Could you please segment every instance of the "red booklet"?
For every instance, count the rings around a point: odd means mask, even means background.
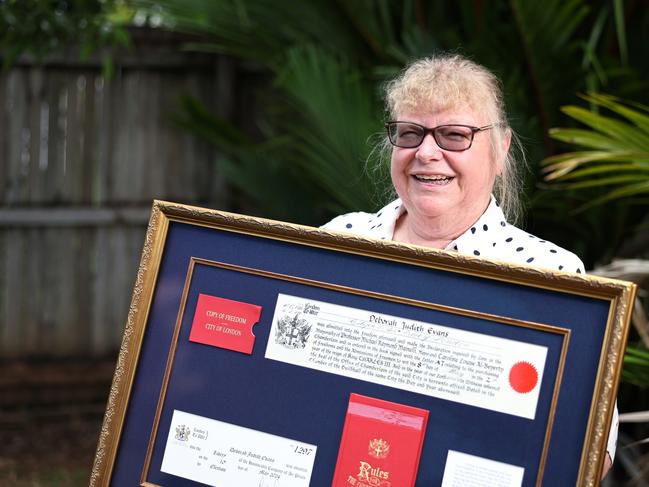
[[[413,407],[351,393],[349,401],[332,487],[413,487],[416,479],[429,411]]]
[[[253,350],[255,339],[252,328],[259,320],[261,312],[261,307],[256,305],[203,294],[199,294],[189,339],[190,341],[250,354]]]

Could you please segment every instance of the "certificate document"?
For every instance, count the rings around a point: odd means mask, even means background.
[[[534,420],[548,347],[408,319],[279,293],[274,314],[265,358],[367,381]]]
[[[521,487],[524,475],[524,468],[460,452],[449,450],[443,479],[441,487]]]
[[[163,472],[217,487],[247,486],[264,487],[309,487],[317,446],[203,417],[178,410],[174,410],[161,468]]]

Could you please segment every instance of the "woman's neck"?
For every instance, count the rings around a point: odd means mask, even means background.
[[[399,218],[396,223],[393,235],[393,240],[399,242],[441,249],[445,248],[453,241],[464,233],[481,217],[484,210],[479,214],[470,216],[466,215],[464,219],[450,218],[445,215],[434,217],[425,217],[416,215],[405,211]]]
[[[459,236],[462,232],[455,234],[445,231],[440,228],[434,229],[427,225],[418,225],[410,215],[406,212],[401,215],[396,224],[393,236],[394,241],[428,247],[442,249],[447,247],[449,243]]]

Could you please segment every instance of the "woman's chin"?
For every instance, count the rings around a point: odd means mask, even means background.
[[[406,205],[408,212],[412,214],[431,219],[447,216],[453,212],[453,206],[449,201],[445,201],[445,199],[435,198],[432,202],[430,197],[425,199],[415,200],[409,205]]]

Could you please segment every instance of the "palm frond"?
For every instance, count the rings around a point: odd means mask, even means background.
[[[590,127],[590,129],[557,128],[550,131],[550,136],[558,140],[591,150],[570,152],[546,158],[542,163],[545,180],[561,183],[560,187],[565,189],[582,190],[588,188],[607,188],[607,192],[596,197],[580,207],[580,211],[612,200],[621,199],[631,202],[631,198],[649,193],[649,111],[641,107],[633,107],[618,98],[606,94],[590,93],[582,97],[594,106],[604,108],[614,113],[616,117],[594,112],[578,106],[563,106],[562,111],[574,119]]]
[[[624,117],[645,133],[649,134],[649,107],[637,104],[626,102],[618,97],[601,93],[591,93],[584,95],[580,95],[583,99],[592,103],[606,108]],[[626,107],[627,103],[635,108]]]
[[[649,167],[649,152],[625,151],[582,151],[580,152],[573,152],[550,157],[544,160],[545,167],[541,170],[545,174],[545,180],[550,181],[560,179],[564,180],[574,178],[576,170],[588,164],[607,162],[617,163],[606,167],[617,167],[625,171],[631,163],[639,169]]]
[[[587,176],[597,175],[618,174],[626,172],[634,172],[638,171],[645,172],[649,172],[649,165],[641,165],[633,162],[629,162],[626,164],[604,164],[572,171],[561,179],[564,181],[583,178]]]
[[[369,177],[363,176],[365,164],[371,149],[367,141],[370,136],[380,130],[381,116],[377,109],[378,104],[370,80],[364,79],[361,72],[350,65],[345,59],[333,55],[315,46],[307,46],[289,50],[284,70],[278,73],[277,83],[285,95],[281,102],[289,104],[293,112],[300,115],[296,118],[282,118],[282,129],[293,135],[293,153],[300,156],[293,161],[302,171],[311,174],[329,195],[332,206],[346,210],[367,208],[374,189]]]
[[[646,348],[628,345],[623,364],[622,378],[625,382],[642,387],[647,387],[649,384],[649,352]]]
[[[577,106],[567,106],[560,109],[568,116],[590,127],[596,131],[605,135],[631,149],[642,150],[649,146],[649,134],[638,128],[623,121],[610,117],[605,116]]]
[[[565,92],[574,92],[584,76],[579,67],[566,65],[566,52],[578,52],[582,49],[579,43],[575,41],[573,34],[584,21],[590,9],[587,3],[581,0],[551,0],[547,2],[532,2],[521,0],[512,0],[509,2],[523,54],[523,63],[522,67],[525,71],[525,78],[528,84],[528,90],[532,93],[539,122],[544,138],[546,153],[553,152],[552,140],[545,136],[555,117],[554,109]]]
[[[627,148],[624,144],[616,140],[605,134],[584,129],[572,128],[553,128],[549,130],[549,135],[555,139],[567,143],[587,148],[610,150],[621,150]]]

